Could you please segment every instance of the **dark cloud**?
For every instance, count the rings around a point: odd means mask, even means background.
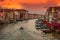
[[[4,0],[0,0],[0,2],[6,1]]]
[[[56,6],[57,5],[53,2],[55,1],[50,1],[50,0],[46,3],[43,3],[35,4],[23,3],[22,4],[25,8],[31,11],[32,10],[36,12],[38,11],[42,13],[43,11],[43,14],[46,10],[48,8],[52,6]]]

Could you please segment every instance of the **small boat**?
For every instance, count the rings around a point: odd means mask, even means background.
[[[24,30],[24,28],[22,27],[20,27],[20,30]]]

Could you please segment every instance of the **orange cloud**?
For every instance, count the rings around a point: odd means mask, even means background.
[[[48,0],[43,1],[45,0],[2,0],[4,1],[0,1],[0,6],[7,8],[23,8],[22,3],[33,4],[39,4],[46,3]]]
[[[24,8],[32,8],[33,9],[34,7],[34,11],[36,9],[41,9],[39,8],[43,9],[42,8],[44,9],[49,7],[52,6],[60,5],[60,0],[2,0],[4,1],[0,1],[0,6],[6,8],[15,8],[19,9]],[[44,7],[46,8],[43,8]]]
[[[16,3],[17,0],[16,1],[12,0],[5,0],[0,2],[0,6],[4,8],[11,8],[20,9],[24,7],[20,4],[19,5],[17,1]]]
[[[54,3],[58,6],[60,6],[60,0],[54,0]]]
[[[22,0],[19,2],[24,3],[35,4],[44,3],[48,2],[48,0]]]

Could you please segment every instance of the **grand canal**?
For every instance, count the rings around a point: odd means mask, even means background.
[[[50,33],[46,34],[40,30],[38,30],[40,31],[36,30],[35,25],[35,21],[38,19],[33,19],[31,20],[27,20],[20,22],[9,24],[1,25],[0,28],[1,26],[0,31],[0,40],[59,40],[59,36],[60,37],[57,33],[58,36],[56,36],[56,33]],[[20,30],[20,27],[23,27],[24,29],[25,30]]]

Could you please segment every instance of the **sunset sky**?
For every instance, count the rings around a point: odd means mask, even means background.
[[[21,9],[21,8],[29,10],[30,13],[44,13],[48,7],[55,6],[60,6],[60,0],[0,0],[0,7],[7,8],[12,8]]]

